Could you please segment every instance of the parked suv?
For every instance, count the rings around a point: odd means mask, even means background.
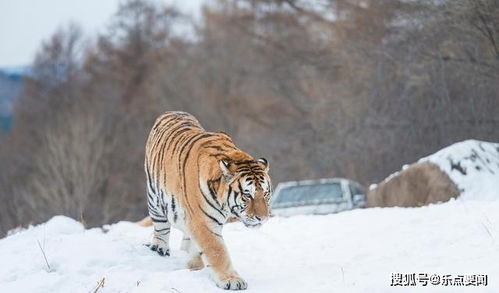
[[[359,183],[343,178],[329,178],[325,179],[286,182],[278,184],[271,202],[272,214],[282,216],[289,216],[301,214],[327,214],[364,207],[366,203],[366,199],[364,189]]]

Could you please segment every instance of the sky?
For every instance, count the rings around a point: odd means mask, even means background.
[[[60,27],[72,22],[79,24],[83,29],[86,35],[90,36],[103,31],[122,0],[0,0],[0,67],[12,67],[30,65],[42,40],[47,39]],[[203,0],[155,0],[175,5],[183,12],[198,15]]]

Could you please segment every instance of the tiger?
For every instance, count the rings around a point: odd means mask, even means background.
[[[234,269],[222,235],[222,228],[228,220],[235,218],[243,223],[247,227],[258,227],[268,220],[270,213],[269,203],[272,193],[272,187],[269,175],[269,162],[265,158],[255,159],[250,155],[236,147],[229,135],[223,132],[209,132],[204,129],[196,118],[189,113],[176,111],[163,113],[156,120],[151,130],[146,143],[144,168],[146,175],[148,213],[154,229],[152,240],[146,245],[161,256],[170,256],[169,237],[172,225],[184,233],[181,248],[187,251],[189,256],[187,267],[191,270],[200,270],[206,266],[217,286],[227,290],[243,290],[247,288],[247,282]]]

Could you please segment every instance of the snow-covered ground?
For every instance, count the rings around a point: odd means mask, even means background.
[[[446,203],[417,208],[376,208],[357,210],[324,216],[297,216],[289,218],[274,217],[260,229],[248,229],[239,223],[227,224],[223,233],[235,267],[249,284],[248,292],[499,292],[499,173],[493,169],[495,176],[485,175],[459,179],[458,186],[464,190],[460,198]],[[78,222],[58,215],[46,223],[17,233],[0,240],[0,292],[94,292],[100,281],[103,286],[96,292],[221,292],[210,279],[206,270],[191,272],[183,268],[188,255],[179,250],[181,234],[174,229],[172,236],[173,252],[170,258],[161,257],[144,246],[152,234],[152,227],[144,228],[129,222],[121,222],[104,228],[84,229]],[[400,287],[391,287],[392,273],[420,273],[448,275],[488,274],[488,286],[458,287],[437,285]],[[428,158],[448,162],[449,155],[460,162],[472,175],[476,165],[466,163],[464,152],[458,147],[446,154],[437,153]],[[493,147],[478,156],[485,161],[494,159]],[[47,261],[39,245],[43,248]]]

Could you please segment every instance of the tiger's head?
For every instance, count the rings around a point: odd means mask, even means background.
[[[271,197],[272,191],[271,181],[268,174],[269,164],[266,159],[261,158],[257,160],[234,161],[222,160],[219,163],[223,176],[223,181],[227,184],[225,190],[226,199],[225,201],[231,214],[243,222],[246,227],[258,227],[267,220],[270,214],[269,202]]]

